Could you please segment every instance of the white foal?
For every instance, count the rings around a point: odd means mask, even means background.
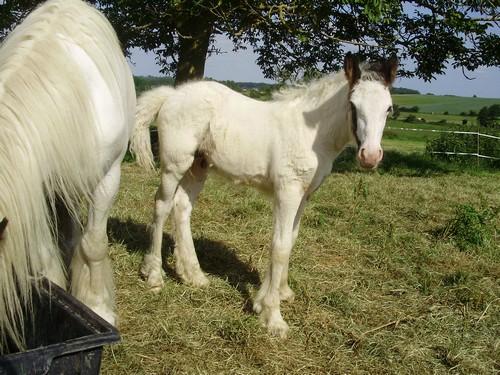
[[[220,84],[212,82],[188,83],[177,88],[161,87],[147,92],[139,99],[134,132],[131,145],[139,163],[147,167],[152,165],[151,147],[149,141],[149,125],[157,117],[160,146],[161,168],[161,182],[156,194],[152,246],[149,254],[145,256],[142,271],[151,289],[158,290],[164,287],[161,252],[164,222],[171,211],[175,224],[175,249],[176,271],[183,281],[200,287],[210,282],[202,272],[195,252],[190,226],[190,215],[197,196],[204,184],[208,171],[213,171],[237,182],[249,184],[274,196],[274,230],[270,253],[270,267],[254,300],[254,309],[270,333],[280,336],[287,334],[288,326],[281,316],[280,300],[293,300],[294,294],[288,285],[288,268],[290,253],[298,234],[300,220],[308,199],[330,172],[333,160],[350,142],[358,146],[357,158],[361,168],[374,169],[382,158],[381,139],[388,111],[393,107],[389,89],[396,75],[397,65],[396,58],[380,63],[359,66],[349,53],[344,60],[344,72],[323,78],[301,88],[296,88],[277,94],[271,102],[260,102],[241,95]]]

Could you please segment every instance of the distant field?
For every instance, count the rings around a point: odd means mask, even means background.
[[[488,98],[468,97],[450,96],[428,95],[392,95],[394,104],[405,107],[419,106],[421,113],[442,113],[447,112],[451,114],[459,114],[464,112],[469,113],[470,110],[477,112],[484,107],[496,104],[500,104],[500,98]]]
[[[421,110],[418,112],[401,112],[399,119],[403,120],[410,115],[414,115],[416,117],[424,120],[429,123],[438,123],[443,120],[450,124],[454,124],[461,125],[463,120],[467,120],[468,123],[474,123],[478,120],[476,116],[465,116],[451,113],[447,115],[444,115],[443,112],[437,112],[429,113]],[[436,127],[436,125],[433,126]]]
[[[429,95],[421,95],[406,94],[402,95],[392,95],[393,102],[401,107],[411,108],[415,106],[419,106],[419,112],[401,112],[397,120],[393,119],[388,119],[387,124],[387,128],[384,134],[382,144],[385,150],[396,150],[400,152],[424,152],[428,141],[440,136],[440,133],[424,130],[461,130],[464,123],[469,126],[477,125],[477,117],[467,115],[472,111],[477,114],[483,107],[488,107],[495,104],[500,104],[500,99],[487,98]],[[407,122],[404,120],[409,116],[413,116],[420,121]],[[422,131],[411,131],[397,130],[400,128],[406,128],[419,129]],[[466,112],[466,116],[459,114]]]

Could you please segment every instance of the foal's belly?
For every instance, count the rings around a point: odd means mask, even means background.
[[[245,153],[246,149],[236,153],[228,153],[226,149],[221,152],[215,151],[210,158],[210,166],[213,171],[229,179],[238,184],[242,184],[249,185],[264,191],[272,191],[272,183],[267,160],[255,157],[256,156],[249,153]]]

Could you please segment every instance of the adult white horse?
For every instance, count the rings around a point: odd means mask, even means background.
[[[135,112],[135,92],[132,76],[114,31],[108,21],[95,9],[78,0],[51,0],[36,9],[5,39],[0,49],[0,323],[2,347],[8,339],[23,348],[23,306],[30,306],[32,284],[44,276],[66,288],[68,271],[60,248],[74,250],[70,269],[72,293],[111,323],[115,323],[113,278],[107,251],[106,223],[110,207],[119,187],[121,161],[126,151]],[[83,203],[88,205],[87,222],[84,231],[80,215]]]
[[[381,139],[387,115],[393,106],[389,90],[396,75],[397,59],[360,66],[349,53],[344,60],[344,73],[326,77],[301,88],[296,88],[277,94],[273,101],[265,102],[255,101],[214,82],[189,83],[177,88],[161,87],[145,93],[138,101],[135,129],[130,144],[139,163],[146,167],[153,165],[148,129],[151,122],[157,117],[160,146],[161,168],[161,183],[156,194],[152,246],[143,263],[142,271],[150,288],[157,290],[163,288],[161,249],[163,223],[172,209],[175,226],[175,246],[176,271],[184,282],[202,286],[210,282],[201,270],[195,251],[190,228],[190,217],[194,202],[204,183],[209,170],[215,171],[237,182],[248,184],[274,195],[274,230],[270,253],[270,267],[254,300],[254,309],[270,333],[282,336],[288,332],[288,326],[280,314],[280,300],[293,300],[294,294],[288,285],[288,272],[289,256],[298,234],[300,219],[308,199],[330,172],[333,161],[346,145],[354,142],[358,145],[357,160],[362,168],[374,169],[382,158]]]

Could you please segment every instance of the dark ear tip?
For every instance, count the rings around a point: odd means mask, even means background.
[[[387,63],[393,66],[397,66],[399,64],[399,60],[396,53],[394,53],[387,59]]]
[[[0,222],[0,238],[1,240],[4,231],[7,226],[8,222],[8,220],[5,216]]]
[[[351,61],[353,61],[353,55],[350,51],[346,53],[344,60],[344,62]]]

